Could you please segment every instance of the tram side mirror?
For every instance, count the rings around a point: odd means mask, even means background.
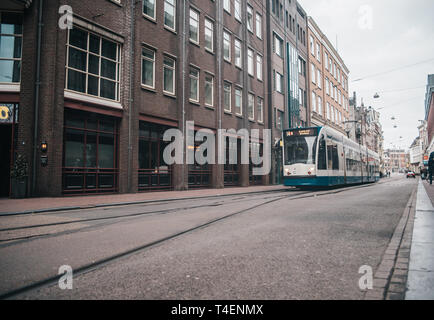
[[[48,165],[48,157],[46,156],[41,156],[41,164],[44,168],[45,167]]]

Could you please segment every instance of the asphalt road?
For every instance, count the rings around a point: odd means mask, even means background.
[[[5,217],[0,218],[0,295],[16,299],[363,299],[364,293],[359,287],[359,268],[365,264],[375,269],[379,264],[395,228],[416,185],[416,181],[397,176],[372,185],[326,191],[293,191],[234,196],[107,208],[92,209],[25,216]],[[73,290],[60,290],[55,278],[61,265],[71,265],[74,271]]]

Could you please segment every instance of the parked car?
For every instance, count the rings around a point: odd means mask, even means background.
[[[407,178],[416,178],[416,176],[414,172],[410,171],[408,172],[407,173]]]

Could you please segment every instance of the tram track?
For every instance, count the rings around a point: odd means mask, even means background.
[[[84,263],[80,266],[74,268],[74,277],[79,275],[91,272],[106,265],[164,243],[182,236],[208,227],[236,216],[281,200],[294,200],[333,194],[370,186],[371,185],[362,185],[325,192],[314,192],[310,191],[300,192],[289,196],[287,192],[283,195],[275,195],[271,197],[267,197],[266,200],[259,203],[237,211],[199,224],[153,241],[141,244],[129,249],[118,252],[88,263]],[[46,277],[23,286],[1,293],[0,294],[0,299],[10,299],[31,291],[56,284],[62,275],[54,275],[56,276]],[[244,201],[251,201],[251,197],[246,196]],[[210,205],[196,207],[209,207]],[[79,221],[74,221],[71,223],[76,223]],[[113,219],[113,217],[105,219]],[[56,236],[52,234],[48,236]],[[149,212],[144,214],[151,214]]]
[[[4,228],[0,229],[0,234],[9,232],[26,230],[30,231],[34,229],[42,228],[63,226],[86,223],[93,222],[102,222],[106,221],[111,224],[122,220],[126,220],[130,218],[137,218],[143,216],[152,216],[178,213],[184,211],[205,208],[212,208],[227,205],[229,202],[223,201],[195,206],[190,206],[166,209],[141,212],[111,216],[73,220],[53,222],[54,223],[37,224]],[[36,234],[11,238],[0,239],[0,248],[7,246],[13,245],[18,241],[20,243],[33,240],[37,238],[48,237],[54,237],[66,234],[70,234],[86,230],[104,227],[107,223],[96,225],[89,225],[70,230],[65,230],[57,232]],[[227,199],[234,203],[250,201],[252,197],[259,197],[259,194],[247,195],[233,199]],[[271,199],[279,197],[283,194],[288,195],[288,192],[278,192],[280,194],[266,197],[263,199]],[[289,196],[292,197],[296,197],[310,192],[297,192],[299,193]],[[48,213],[47,216],[56,214],[53,213]],[[107,208],[103,208],[102,210],[107,210]]]
[[[54,227],[93,222],[101,222],[106,221],[111,224],[123,219],[136,218],[136,217],[162,215],[195,209],[208,208],[216,207],[225,205],[225,201],[207,204],[196,206],[190,206],[178,208],[174,208],[126,214],[111,216],[54,222],[55,223],[38,224],[5,228],[0,229],[0,233],[24,230],[30,230],[40,228]],[[12,245],[17,241],[21,243],[24,241],[31,241],[38,238],[45,237],[53,237],[80,232],[91,229],[100,228],[107,225],[105,222],[104,224],[85,226],[70,230],[65,230],[57,232],[36,234],[25,236],[10,238],[0,239],[0,248]],[[283,196],[292,199],[301,199],[311,197],[340,193],[351,189],[368,187],[371,185],[361,185],[324,191],[297,191],[297,194],[287,196],[289,191],[282,191],[272,195],[267,195],[262,199],[272,199]],[[257,197],[261,194],[255,194],[234,195],[235,199],[229,199],[231,203],[235,203],[250,201],[252,197]],[[52,215],[56,216],[66,214],[61,212],[56,214],[52,212],[44,214],[48,216]],[[109,209],[105,207],[97,209],[105,210]],[[179,201],[188,201],[188,199],[182,199]],[[164,203],[158,203],[159,206]],[[73,211],[67,211],[68,214]],[[130,206],[138,206],[136,204]],[[92,210],[90,209],[82,209],[85,210]],[[214,197],[210,197],[212,200]]]

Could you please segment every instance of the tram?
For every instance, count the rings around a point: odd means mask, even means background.
[[[378,154],[355,142],[349,139],[343,134],[336,130],[327,126],[315,127],[291,129],[283,131],[283,180],[285,186],[304,187],[322,187],[339,186],[355,184],[372,183],[379,181],[380,177],[380,159]]]

